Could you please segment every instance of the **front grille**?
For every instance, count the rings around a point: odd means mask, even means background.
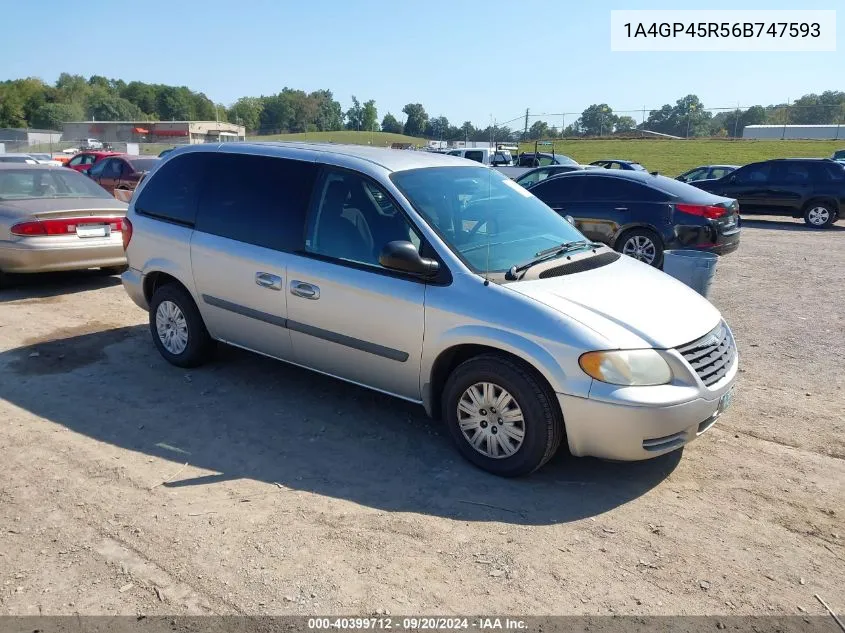
[[[721,322],[716,328],[698,340],[678,348],[678,351],[693,368],[707,387],[716,383],[727,374],[734,364],[736,357],[736,351],[733,341],[725,324]]]

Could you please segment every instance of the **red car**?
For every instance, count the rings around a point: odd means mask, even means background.
[[[119,154],[119,152],[105,151],[96,150],[94,151],[84,151],[77,154],[68,161],[65,166],[80,172],[84,171],[106,158]]]

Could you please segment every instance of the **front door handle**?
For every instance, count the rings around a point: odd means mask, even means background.
[[[314,300],[320,299],[320,289],[315,285],[297,280],[292,280],[290,283],[290,292],[294,295],[303,298]]]
[[[628,209],[628,207],[615,207],[614,210],[619,211],[627,211]]]
[[[255,283],[261,287],[279,291],[282,289],[282,278],[277,275],[265,272],[255,272]]]

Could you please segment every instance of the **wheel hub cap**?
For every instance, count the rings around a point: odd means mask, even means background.
[[[644,236],[633,236],[626,241],[623,247],[622,253],[649,264],[653,262],[656,256],[656,248],[652,240]]]
[[[157,333],[162,344],[169,353],[176,355],[181,354],[186,349],[188,341],[188,330],[186,320],[180,308],[174,303],[170,301],[163,301],[157,307],[155,320]]]
[[[481,382],[470,386],[462,395],[458,402],[457,413],[460,430],[467,441],[475,450],[489,458],[498,459],[509,457],[515,454],[523,444],[525,433],[525,421],[520,407],[512,395],[500,386],[487,382]]]
[[[821,207],[815,207],[810,210],[808,214],[808,218],[812,224],[819,225],[825,224],[829,218],[829,212],[827,208]]]

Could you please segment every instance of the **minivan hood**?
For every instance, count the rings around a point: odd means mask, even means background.
[[[671,348],[683,345],[701,337],[718,325],[722,315],[711,303],[686,285],[661,271],[627,256],[621,256],[617,261],[593,270],[551,278],[509,283],[506,287],[542,303],[590,328],[608,340],[608,348]]]

